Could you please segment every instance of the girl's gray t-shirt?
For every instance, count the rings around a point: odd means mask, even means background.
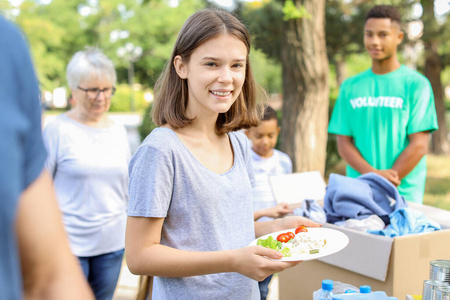
[[[223,174],[218,174],[208,169],[195,158],[171,129],[165,128],[157,128],[145,139],[132,158],[129,169],[130,181],[129,190],[130,198],[128,212],[128,216],[165,218],[162,230],[161,244],[178,249],[192,251],[217,251],[242,248],[248,245],[255,237],[252,204],[252,185],[254,180],[252,171],[249,141],[241,131],[228,133],[234,153],[234,162],[232,167]],[[220,273],[207,275],[177,278],[155,277],[154,282],[152,299],[259,299],[258,282],[237,273]]]

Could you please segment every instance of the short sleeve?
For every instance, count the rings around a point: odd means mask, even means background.
[[[15,52],[10,54],[12,70],[11,68],[10,78],[16,78],[16,82],[11,82],[11,85],[5,88],[14,89],[11,93],[17,93],[15,100],[21,102],[21,107],[26,119],[27,128],[26,133],[23,137],[23,151],[23,164],[24,175],[22,188],[25,189],[40,175],[44,167],[44,162],[46,158],[46,153],[42,138],[42,127],[41,116],[42,112],[40,100],[38,84],[29,52],[24,39],[14,39],[10,45],[10,49]]]
[[[57,168],[57,164],[58,142],[59,141],[58,137],[57,128],[54,127],[53,124],[49,124],[43,131],[43,136],[44,144],[48,154],[45,163],[45,167],[52,177],[54,179],[56,175]]]
[[[129,201],[128,216],[151,217],[166,217],[171,202],[174,182],[174,168],[173,159],[170,151],[164,151],[153,145],[145,144],[138,148],[138,149],[131,159],[129,167]]]
[[[426,131],[434,131],[438,129],[438,125],[433,92],[429,82],[426,78],[420,77],[412,83],[410,87],[410,116],[407,128],[407,133],[408,135],[419,132]]]
[[[24,172],[25,177],[24,180],[24,189],[30,185],[40,174],[44,168],[44,164],[46,157],[46,151],[43,142],[42,137],[41,112],[38,98],[34,98],[34,103],[30,103],[30,105],[35,107],[34,112],[29,114],[29,120],[30,120],[28,133],[26,136],[24,156],[24,163],[25,161]]]
[[[328,128],[328,132],[332,134],[343,135],[348,136],[352,136],[352,132],[349,121],[348,123],[349,118],[348,105],[347,92],[346,92],[348,84],[346,83],[349,81],[345,81],[341,86],[338,97],[333,109],[332,114]]]
[[[283,165],[285,173],[286,174],[291,174],[293,172],[293,168],[291,159],[290,158],[287,154],[283,153],[284,155],[284,161]]]
[[[240,136],[240,140],[243,141],[243,154],[249,179],[251,183],[251,186],[254,187],[255,183],[254,169],[251,154],[251,145],[248,138],[242,132],[242,136]]]

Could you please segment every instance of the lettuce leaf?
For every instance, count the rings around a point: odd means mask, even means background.
[[[276,250],[280,250],[282,247],[282,243],[279,241],[278,241],[270,236],[269,237],[265,239],[259,238],[257,241],[257,245],[258,245],[272,249]]]
[[[283,247],[283,244],[270,236],[269,237],[265,239],[259,238],[257,241],[257,245],[258,245],[272,249],[279,251],[286,257],[290,257],[291,256],[290,249],[287,247]]]

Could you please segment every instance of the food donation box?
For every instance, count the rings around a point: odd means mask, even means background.
[[[315,260],[305,261],[294,267],[279,273],[279,298],[283,300],[311,299],[314,291],[320,289],[322,280],[329,279],[358,286],[363,285],[370,285],[373,290],[385,291],[389,295],[395,296],[399,299],[405,299],[407,294],[422,295],[423,281],[429,278],[430,266],[430,261],[437,259],[450,259],[450,211],[408,202],[409,207],[424,212],[427,217],[439,223],[443,230],[426,233],[408,235],[391,238],[367,233],[324,223],[324,227],[342,231],[349,239],[349,243],[344,249],[334,254]]]

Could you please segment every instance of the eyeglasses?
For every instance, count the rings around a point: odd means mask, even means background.
[[[116,88],[115,87],[109,88],[100,89],[98,88],[93,88],[85,89],[78,86],[78,90],[79,89],[85,92],[88,98],[93,100],[98,98],[101,92],[103,92],[104,96],[108,99],[112,97],[114,94],[116,90]]]

